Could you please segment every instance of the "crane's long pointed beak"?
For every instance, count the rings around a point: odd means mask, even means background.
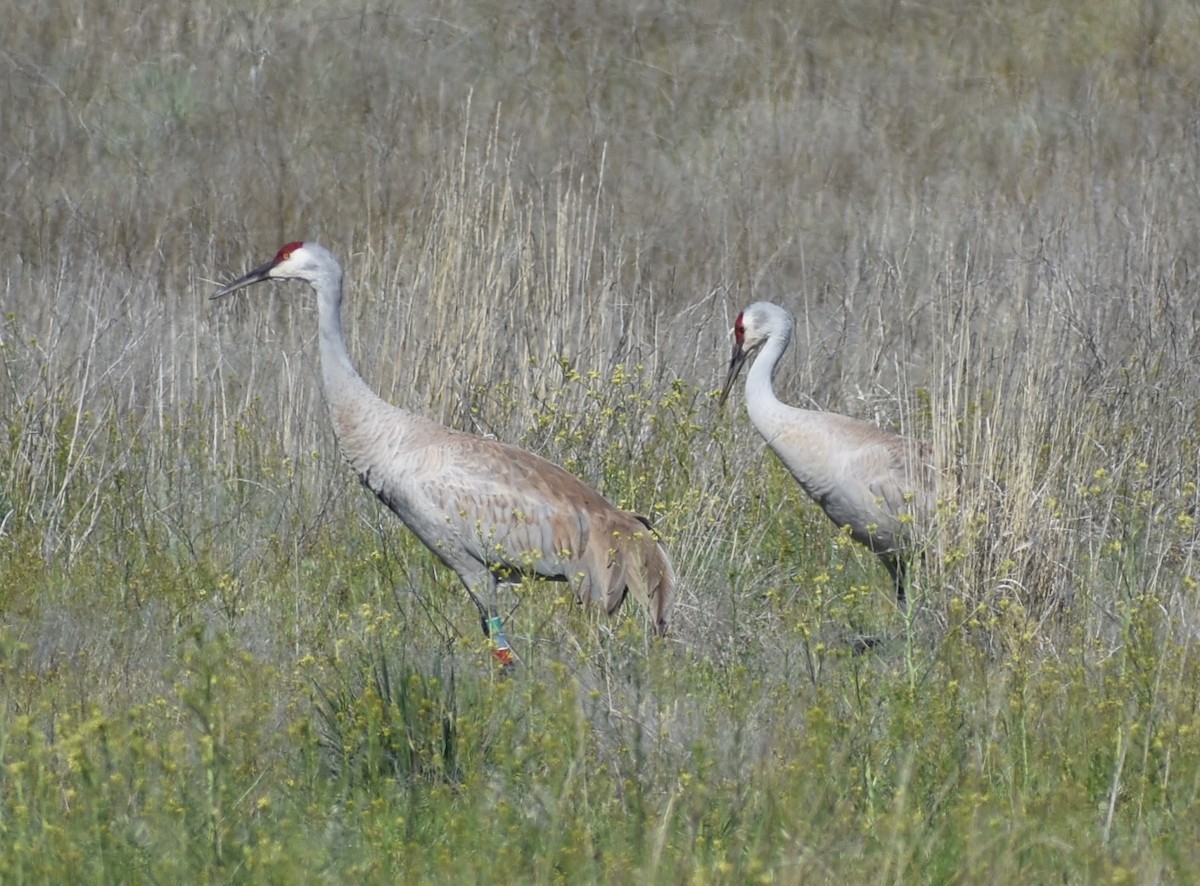
[[[733,386],[736,379],[748,357],[748,352],[744,350],[741,344],[735,342],[731,356],[727,378],[719,399],[719,407],[723,407]]]
[[[210,300],[215,300],[247,286],[269,279],[269,273],[274,265],[274,260],[252,270],[243,276],[222,287],[210,296]]]

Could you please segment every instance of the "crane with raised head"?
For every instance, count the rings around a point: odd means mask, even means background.
[[[936,507],[936,474],[929,445],[845,415],[799,408],[780,402],[773,389],[773,376],[791,338],[794,323],[790,314],[778,305],[758,301],[738,313],[733,329],[734,342],[728,373],[719,401],[723,406],[743,365],[756,355],[745,382],[746,408],[753,425],[804,490],[838,527],[848,527],[851,537],[877,555],[893,577],[899,606],[906,607],[906,567],[915,531],[930,520]]]
[[[281,248],[274,258],[217,290],[210,298],[217,299],[251,285],[270,280],[301,280],[316,290],[318,305],[319,353],[324,393],[341,452],[362,482],[459,578],[480,612],[484,633],[493,640],[495,657],[506,666],[514,660],[497,608],[496,585],[532,575],[572,583],[580,600],[614,613],[629,593],[647,609],[657,634],[667,631],[674,598],[676,576],[667,552],[644,518],[613,506],[596,491],[548,460],[512,445],[448,428],[430,419],[388,403],[375,394],[355,370],[342,334],[340,315],[344,272],[331,252],[316,243],[291,242]]]

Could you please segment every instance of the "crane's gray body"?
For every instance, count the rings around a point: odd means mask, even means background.
[[[216,292],[215,298],[265,279],[299,279],[309,283],[318,295],[319,346],[324,390],[341,453],[363,481],[440,560],[456,572],[486,621],[494,612],[495,583],[531,574],[571,582],[582,601],[601,605],[611,614],[630,591],[648,610],[657,632],[666,632],[673,603],[675,576],[667,553],[642,518],[612,506],[595,491],[547,460],[508,444],[460,432],[385,402],[368,387],[353,367],[341,331],[342,270],[335,258],[320,245],[293,243],[282,248],[275,259]]]
[[[794,407],[781,402],[774,393],[772,379],[777,366],[791,339],[793,318],[777,305],[759,301],[740,313],[734,350],[722,400],[727,396],[741,365],[758,351],[747,377],[745,392],[747,409],[751,422],[807,494],[820,505],[829,518],[839,527],[848,527],[852,537],[878,555],[896,580],[899,599],[904,600],[902,555],[912,543],[914,531],[927,524],[936,509],[936,474],[928,445],[844,415]]]

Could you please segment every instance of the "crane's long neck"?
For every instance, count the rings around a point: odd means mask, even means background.
[[[340,270],[332,270],[312,282],[318,297],[319,351],[325,398],[342,455],[369,488],[390,504],[388,496],[396,491],[387,487],[389,475],[393,480],[404,468],[404,459],[410,452],[412,441],[427,435],[431,422],[407,410],[393,406],[378,396],[359,375],[352,362],[342,332],[340,313],[342,282]]]
[[[746,397],[747,409],[752,422],[759,431],[769,440],[770,436],[768,429],[773,426],[773,420],[783,405],[778,399],[773,389],[773,378],[780,360],[790,341],[790,329],[778,335],[771,336],[755,359],[748,372],[746,383]]]
[[[747,411],[753,425],[807,493],[820,502],[833,486],[827,449],[822,446],[819,425],[821,414],[787,405],[778,399],[773,389],[773,378],[779,362],[790,341],[790,329],[785,328],[770,337],[750,368],[746,384]]]
[[[396,468],[410,442],[428,435],[429,429],[436,424],[410,411],[389,404],[376,394],[359,375],[352,362],[342,333],[340,310],[342,295],[342,278],[340,269],[331,260],[329,269],[311,282],[318,296],[319,350],[325,397],[342,454],[370,487],[380,495],[379,478],[375,475],[384,461]],[[387,454],[383,454],[380,447],[387,447]]]
[[[340,314],[342,295],[342,276],[340,270],[332,270],[313,283],[318,296],[319,353],[324,387],[331,409],[346,399],[365,390],[370,396],[374,396],[353,366],[343,335]]]

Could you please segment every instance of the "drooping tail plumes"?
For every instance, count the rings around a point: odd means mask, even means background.
[[[655,539],[654,544],[643,549],[642,570],[636,570],[629,583],[635,595],[646,607],[654,619],[654,629],[659,636],[665,635],[669,627],[674,604],[676,578],[672,564],[663,545]]]
[[[675,596],[676,577],[669,555],[645,519],[632,514],[622,513],[627,522],[625,526],[608,534],[606,562],[594,565],[601,567],[593,575],[592,599],[602,598],[608,612],[612,614],[618,609],[626,596],[631,594],[644,609],[653,623],[655,632],[662,637],[669,627]],[[603,575],[603,583],[595,580]]]

